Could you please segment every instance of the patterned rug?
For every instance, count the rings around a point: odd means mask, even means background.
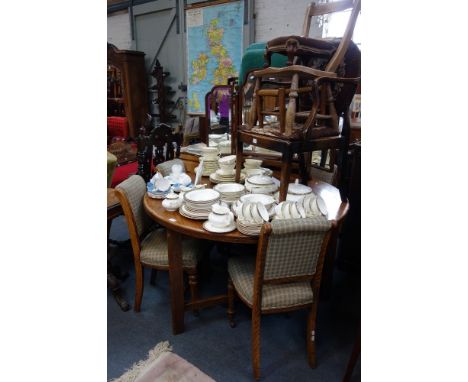
[[[171,352],[172,348],[167,341],[157,344],[148,354],[148,359],[140,361],[136,363],[119,378],[112,380],[112,382],[203,382],[216,382],[186,360]]]

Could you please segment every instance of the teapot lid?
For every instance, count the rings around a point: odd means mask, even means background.
[[[229,208],[220,204],[216,203],[212,205],[212,210],[214,213],[221,214],[226,214],[229,212]]]
[[[178,195],[171,190],[172,191],[168,194],[166,196],[167,199],[178,199],[179,197]]]
[[[299,183],[298,179],[296,179],[295,183],[290,183],[288,188],[288,192],[294,194],[301,195],[308,194],[312,192],[312,188],[309,187],[305,185]]]

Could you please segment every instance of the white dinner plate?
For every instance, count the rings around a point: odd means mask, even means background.
[[[196,203],[199,202],[208,202],[213,201],[219,198],[221,194],[217,191],[212,189],[197,189],[185,193],[184,195],[184,199],[188,201]]]
[[[263,205],[268,206],[272,205],[275,201],[273,197],[271,195],[261,194],[247,194],[240,197],[240,201],[243,202],[252,202],[254,203],[261,202]]]
[[[251,221],[252,220],[252,216],[250,212],[251,204],[249,203],[243,203],[242,208],[242,212],[243,220]]]
[[[290,211],[292,218],[299,219],[297,218],[301,218],[301,216],[297,208],[297,207],[296,203],[291,203],[290,206]]]
[[[283,217],[286,219],[291,219],[290,207],[291,203],[288,201],[284,201],[283,204],[282,209],[281,209]]]
[[[252,203],[251,206],[250,210],[253,220],[256,224],[259,224],[263,223],[263,219],[259,212],[258,208],[258,204],[263,205],[260,203]]]
[[[328,213],[327,209],[326,204],[322,197],[318,196],[317,197],[316,202],[319,210],[322,214],[322,215],[326,216]]]
[[[301,199],[296,202],[296,207],[299,213],[302,218],[306,218],[306,213],[303,204],[304,198],[302,197]]]
[[[269,221],[269,214],[267,210],[264,205],[260,202],[257,203],[257,208],[260,215],[263,220],[267,222]]]
[[[251,176],[246,180],[250,183],[254,185],[261,185],[259,186],[266,185],[270,185],[274,183],[274,182],[271,177],[263,175],[254,175],[252,176]]]
[[[221,193],[229,194],[234,193],[239,193],[244,191],[245,190],[245,186],[237,183],[222,183],[217,185],[213,188],[213,189]]]

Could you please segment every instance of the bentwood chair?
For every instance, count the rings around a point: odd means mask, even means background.
[[[231,327],[235,327],[234,316],[234,296],[238,296],[242,302],[252,309],[252,350],[253,372],[256,380],[260,379],[260,326],[261,314],[281,313],[304,308],[311,308],[307,324],[307,345],[309,365],[314,368],[316,364],[315,347],[315,328],[320,284],[325,255],[331,231],[332,223],[322,216],[305,219],[274,220],[269,224],[264,224],[260,236],[256,259],[251,256],[231,257],[228,262],[228,315]]]
[[[138,313],[140,310],[143,293],[143,268],[145,267],[154,270],[169,270],[166,231],[161,228],[150,231],[151,225],[151,219],[145,214],[143,203],[143,199],[146,192],[146,183],[142,177],[138,175],[133,175],[116,187],[116,193],[122,207],[128,226],[133,252],[136,280],[135,300],[134,309]],[[182,242],[183,252],[183,269],[188,275],[192,302],[198,298],[198,282],[197,265],[200,253],[198,242],[194,240],[187,239]]]

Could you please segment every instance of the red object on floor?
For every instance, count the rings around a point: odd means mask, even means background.
[[[138,163],[137,161],[116,167],[113,175],[111,184],[111,188],[115,188],[117,185],[125,180],[130,176],[137,173],[138,167]]]
[[[119,137],[128,138],[128,121],[127,117],[122,117],[110,116],[112,117],[107,117],[107,135],[110,137]]]

